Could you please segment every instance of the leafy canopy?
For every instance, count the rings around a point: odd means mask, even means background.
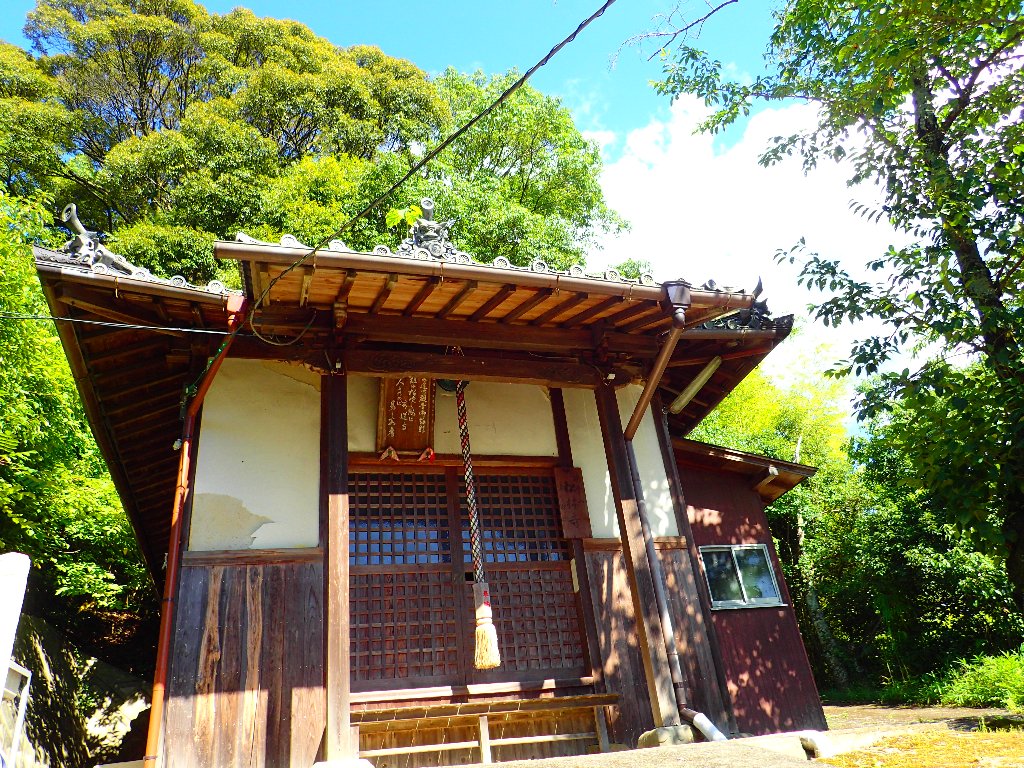
[[[887,331],[859,340],[837,372],[876,373],[897,354],[915,345],[932,344],[939,354],[918,369],[883,373],[859,405],[864,417],[904,404],[925,417],[930,429],[916,432],[915,420],[896,420],[906,446],[925,438],[912,452],[918,482],[932,490],[951,521],[1002,540],[1008,547],[1007,567],[1019,607],[1024,608],[1024,359],[1020,343],[1024,317],[1021,287],[1024,263],[1024,125],[1020,105],[1024,99],[1024,22],[1020,0],[896,0],[791,0],[779,11],[766,53],[767,73],[750,83],[727,82],[720,62],[689,46],[670,57],[659,89],[666,94],[694,93],[716,108],[703,128],[720,131],[760,103],[797,100],[818,106],[818,124],[801,134],[776,138],[761,160],[770,164],[796,152],[808,168],[825,159],[848,159],[852,183],[873,182],[884,191],[880,210],[858,209],[908,232],[912,243],[872,257],[866,264],[870,279],[857,277],[834,259],[794,249],[780,258],[802,261],[801,281],[832,293],[813,313],[828,325],[874,318],[886,321]]]
[[[37,59],[13,46],[0,46],[0,129],[0,183],[13,194],[46,193],[56,202],[77,201],[82,221],[111,235],[113,249],[160,275],[180,274],[199,284],[215,277],[237,285],[237,277],[213,260],[211,243],[241,230],[269,240],[288,232],[309,243],[330,234],[401,177],[424,151],[488,103],[517,76],[445,73],[432,83],[416,66],[367,45],[341,49],[297,22],[257,17],[241,7],[225,15],[212,14],[191,0],[40,0],[25,26]],[[576,129],[567,108],[527,86],[469,133],[391,200],[342,236],[351,247],[365,249],[406,235],[385,222],[387,206],[407,207],[426,195],[437,198],[441,215],[459,220],[453,234],[459,247],[486,259],[503,256],[520,265],[539,257],[560,268],[582,260],[596,232],[622,227],[622,221],[606,207],[599,184],[600,154]]]

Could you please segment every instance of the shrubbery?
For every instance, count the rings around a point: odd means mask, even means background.
[[[1024,645],[1020,649],[995,655],[981,655],[958,661],[946,670],[928,673],[906,679],[893,679],[885,681],[878,687],[868,685],[852,686],[844,690],[826,692],[825,697],[827,701],[848,703],[861,702],[877,702],[885,704],[939,705],[955,707],[996,707],[1018,712],[1024,711]]]

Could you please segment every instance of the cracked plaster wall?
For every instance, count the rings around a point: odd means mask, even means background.
[[[200,433],[189,545],[190,550],[286,548],[317,546],[319,538],[320,398],[320,375],[300,366],[274,362],[229,359],[224,362],[204,402]]]

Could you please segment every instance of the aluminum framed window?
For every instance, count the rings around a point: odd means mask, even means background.
[[[741,545],[712,545],[699,547],[704,574],[711,596],[713,609],[784,605],[767,546],[763,544],[745,544]]]

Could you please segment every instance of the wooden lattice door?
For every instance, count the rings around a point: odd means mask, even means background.
[[[553,472],[544,468],[487,469],[477,478],[487,575],[491,588],[503,662],[501,668],[483,673],[472,668],[473,621],[468,533],[462,484],[455,467],[403,469],[387,467],[350,472],[350,592],[352,689],[358,691],[583,676],[585,648],[572,581],[569,549],[562,534]]]

